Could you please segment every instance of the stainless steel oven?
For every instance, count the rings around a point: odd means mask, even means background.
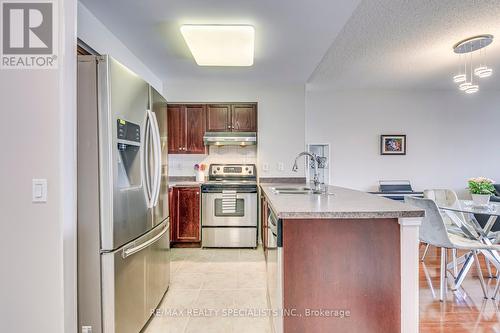
[[[202,185],[202,247],[257,247],[257,187],[255,179],[255,165],[220,165],[210,165],[209,174],[209,182]]]

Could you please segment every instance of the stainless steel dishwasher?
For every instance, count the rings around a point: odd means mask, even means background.
[[[281,222],[270,208],[268,214],[267,239],[267,260],[266,264],[267,272],[267,289],[269,308],[273,311],[272,322],[275,333],[283,333],[283,317],[281,316],[283,307],[283,272],[282,249],[281,227],[279,227]]]

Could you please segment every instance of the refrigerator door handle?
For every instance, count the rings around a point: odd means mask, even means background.
[[[170,222],[167,222],[167,223],[163,230],[157,235],[145,242],[133,247],[123,249],[122,256],[123,260],[124,259],[134,254],[147,248],[153,244],[161,238],[170,228]]]
[[[154,144],[155,158],[155,175],[154,177],[155,181],[153,189],[153,194],[152,203],[153,207],[158,205],[159,195],[160,197],[161,183],[161,168],[162,164],[161,157],[161,144],[159,127],[155,113],[149,111],[151,115],[152,120],[151,122],[152,126],[153,138],[155,140]]]
[[[149,171],[149,152],[150,146],[151,126],[151,122],[149,113],[146,113],[144,124],[143,147],[143,152],[141,155],[142,175],[144,194],[148,208],[152,208],[152,204],[151,181]]]

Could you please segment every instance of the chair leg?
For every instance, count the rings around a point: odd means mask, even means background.
[[[497,275],[497,280],[494,292],[492,298],[492,299],[496,299],[498,293],[500,289],[500,271]]]
[[[488,299],[487,290],[486,292],[486,287],[483,276],[481,268],[477,254],[477,251],[473,251],[473,253],[476,265],[477,271],[479,278],[481,286],[483,293],[485,299]]]
[[[440,275],[440,301],[442,302],[445,300],[447,291],[446,275],[447,269],[447,249],[445,248],[441,248],[441,254]]]
[[[453,269],[454,278],[456,278],[458,274],[457,254],[457,249],[452,249],[452,253]]]
[[[425,261],[424,260],[428,251],[430,245],[428,244],[426,244],[426,246],[424,250],[424,252],[421,258],[421,261]]]
[[[493,278],[492,271],[491,272],[491,267],[489,259],[485,257],[485,261],[487,269],[488,274],[488,278]]]

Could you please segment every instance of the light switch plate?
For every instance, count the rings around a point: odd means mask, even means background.
[[[284,164],[283,162],[279,162],[278,165],[278,170],[280,171],[284,171]]]
[[[92,326],[82,326],[82,333],[92,333]]]
[[[47,202],[47,179],[32,179],[32,202]]]
[[[263,163],[262,167],[263,171],[269,171],[269,164],[267,163]]]

